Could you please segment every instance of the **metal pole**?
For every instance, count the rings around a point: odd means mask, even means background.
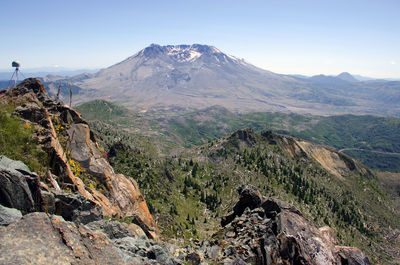
[[[7,89],[9,89],[12,81],[14,77],[15,73],[15,71],[14,71],[11,78],[8,83]]]
[[[14,86],[15,88],[18,81],[18,75],[19,67],[16,67],[15,73],[16,71],[16,77],[14,82]]]

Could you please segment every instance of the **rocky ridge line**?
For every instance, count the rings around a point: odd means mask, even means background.
[[[42,83],[38,79],[28,78],[22,82],[15,88],[0,93],[0,104],[13,104],[17,105],[13,113],[23,119],[34,127],[40,147],[49,155],[49,168],[54,179],[59,182],[61,188],[76,192],[85,198],[99,206],[105,216],[121,218],[129,218],[141,226],[148,236],[155,238],[158,233],[158,228],[149,211],[143,196],[140,192],[136,182],[132,178],[128,178],[121,174],[116,174],[97,145],[94,135],[87,124],[76,111],[64,104],[51,99],[47,94]],[[89,178],[95,183],[103,187],[102,193],[92,186],[85,184],[81,178],[74,175],[81,174],[84,170],[84,177]]]

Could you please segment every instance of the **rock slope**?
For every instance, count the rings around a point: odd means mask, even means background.
[[[60,191],[51,193],[53,201],[53,209],[58,215],[36,211],[22,216],[21,211],[0,205],[0,264],[169,264],[173,265],[182,264],[319,264],[348,264],[369,265],[369,261],[359,249],[349,247],[337,246],[337,240],[333,232],[329,227],[317,228],[314,224],[303,217],[299,211],[292,206],[273,198],[265,199],[253,185],[243,185],[238,190],[240,199],[236,204],[231,214],[222,220],[223,227],[209,240],[197,242],[192,246],[179,247],[159,241],[155,242],[148,237],[143,229],[136,225],[107,220],[103,220],[97,205],[88,203],[86,198],[72,194],[66,194]],[[5,194],[9,194],[17,207],[27,201],[33,201],[34,206],[40,202],[44,205],[50,205],[49,199],[45,204],[45,198],[50,198],[39,181],[26,186],[36,174],[31,172],[22,163],[2,157],[0,161],[0,179],[16,179],[20,181],[6,186],[11,190],[2,189],[0,195],[3,200]],[[25,196],[11,192],[9,192],[25,186]],[[32,191],[40,190],[41,194],[32,197]],[[2,200],[2,204],[8,203]]]
[[[244,185],[238,189],[240,197],[231,215],[223,218],[222,223],[224,227],[214,236],[216,240],[203,245],[208,257],[225,264],[361,264],[371,264],[359,249],[340,246],[337,246],[338,242],[332,230],[328,227],[317,228],[314,224],[302,216],[300,212],[292,206],[274,198],[263,198],[255,187],[250,185]],[[213,246],[218,249],[218,256],[212,257],[210,250]]]
[[[97,144],[93,133],[87,124],[77,112],[64,104],[52,100],[47,94],[41,82],[37,79],[29,78],[20,83],[16,88],[0,92],[0,104],[13,104],[17,106],[13,114],[18,116],[34,127],[39,144],[43,150],[49,154],[49,172],[47,180],[52,178],[58,183],[62,190],[67,190],[71,192],[76,192],[102,209],[103,215],[112,217],[129,218],[142,227],[150,237],[157,237],[158,229],[149,211],[143,196],[140,192],[135,180],[120,174],[116,174]],[[29,211],[28,209],[20,209]]]

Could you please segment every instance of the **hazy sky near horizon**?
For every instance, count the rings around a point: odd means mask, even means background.
[[[0,46],[0,69],[10,69],[11,60],[20,60],[23,69],[51,66],[56,66],[79,69],[84,68],[104,68],[116,63],[132,55],[152,43],[163,45],[172,44],[191,44],[196,43],[213,45],[224,52],[244,59],[257,66],[277,73],[304,74],[338,74],[343,71],[367,76],[400,78],[400,0],[346,0],[329,1],[325,0],[303,1],[275,0],[256,0],[238,1],[234,0],[170,1],[71,0],[67,1],[43,0],[34,1],[22,0],[18,1],[1,1],[0,32],[2,39]]]

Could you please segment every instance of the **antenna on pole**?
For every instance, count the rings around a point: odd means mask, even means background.
[[[20,63],[16,61],[13,61],[11,65],[13,65],[11,66],[15,68],[15,69],[10,80],[8,84],[8,87],[6,88],[9,88],[12,80],[14,80],[14,84],[13,88],[14,87],[17,85],[18,79],[18,74],[20,71],[19,72]]]

